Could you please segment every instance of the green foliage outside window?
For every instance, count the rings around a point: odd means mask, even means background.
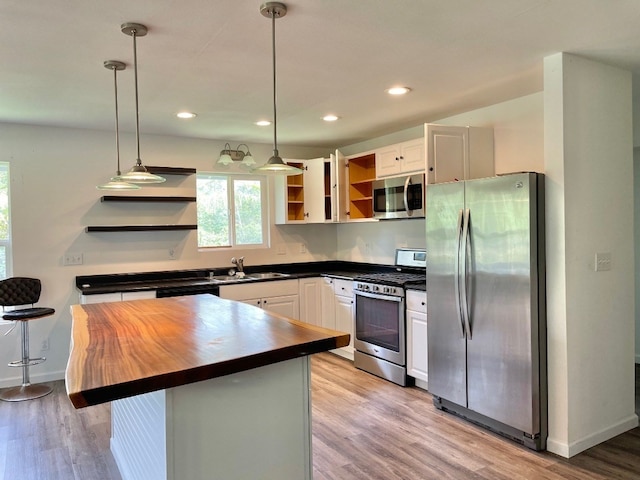
[[[246,178],[202,173],[197,176],[198,247],[214,247],[244,245],[260,245],[264,244],[265,218],[263,208],[263,198],[264,180],[257,178]]]

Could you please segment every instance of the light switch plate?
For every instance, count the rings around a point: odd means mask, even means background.
[[[596,272],[605,271],[610,271],[612,266],[611,264],[612,262],[611,253],[608,252],[604,253],[595,253],[595,260],[594,267]]]

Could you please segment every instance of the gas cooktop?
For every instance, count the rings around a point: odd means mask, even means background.
[[[398,272],[389,272],[385,273],[375,273],[359,275],[353,279],[357,282],[365,282],[402,287],[409,284],[421,283],[426,281],[426,274]]]

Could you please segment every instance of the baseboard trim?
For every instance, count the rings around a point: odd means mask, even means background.
[[[39,373],[33,371],[35,370],[30,370],[30,380],[32,384],[36,384],[61,380],[65,379],[65,370],[58,371]],[[11,377],[0,379],[0,388],[7,388],[22,385],[22,373],[20,368],[15,368],[18,375]]]
[[[607,428],[594,433],[582,439],[569,444],[557,441],[549,437],[547,440],[547,451],[566,458],[572,457],[592,447],[608,440],[627,431],[637,427],[639,423],[638,416],[634,413],[618,423]]]

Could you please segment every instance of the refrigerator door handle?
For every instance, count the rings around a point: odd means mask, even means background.
[[[470,321],[468,302],[468,289],[467,291],[469,277],[468,270],[468,257],[470,257],[470,209],[466,209],[464,213],[462,239],[461,245],[462,257],[462,281],[461,279],[462,291],[460,297],[460,301],[462,305],[462,316],[463,318],[468,340],[472,340],[472,331]]]
[[[460,274],[460,261],[462,241],[463,231],[463,211],[461,208],[458,213],[457,225],[456,244],[455,267],[454,283],[456,310],[461,330],[462,339],[466,338],[465,328],[464,324],[460,293],[460,284],[462,277]]]

